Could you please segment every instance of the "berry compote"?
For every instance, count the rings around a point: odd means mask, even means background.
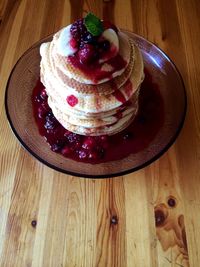
[[[103,35],[101,31],[97,32],[100,34],[95,35],[91,34],[86,27],[84,19],[79,19],[73,23],[70,28],[71,39],[69,43],[72,48],[75,49],[75,52],[67,57],[67,59],[74,68],[79,69],[82,73],[96,84],[101,80],[108,79],[108,80],[112,79],[114,73],[123,69],[126,67],[127,63],[118,52],[118,48],[115,43],[107,39]],[[104,30],[110,29],[114,31],[114,36],[117,35],[118,30],[113,24],[107,21],[103,22],[96,18],[101,23]],[[104,72],[102,67],[105,67],[105,63],[113,67],[109,71],[104,68]]]
[[[112,136],[84,136],[73,133],[65,129],[55,118],[47,102],[48,97],[42,83],[39,80],[33,91],[32,97],[33,111],[40,135],[44,136],[52,151],[60,153],[65,157],[70,158],[77,161],[93,163],[93,164],[121,159],[132,153],[136,153],[146,148],[154,138],[163,124],[164,120],[164,104],[158,86],[153,81],[146,69],[145,72],[145,79],[141,86],[139,101],[139,110],[137,115],[131,125],[121,132]]]

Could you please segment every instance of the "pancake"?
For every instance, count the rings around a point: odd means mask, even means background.
[[[144,69],[142,56],[140,50],[130,38],[125,34],[121,32],[118,33],[119,41],[119,54],[124,63],[120,69],[112,71],[112,75],[108,75],[107,79],[100,79],[94,82],[93,78],[79,68],[72,64],[69,58],[61,55],[58,50],[58,43],[62,30],[54,35],[52,42],[42,44],[40,49],[41,57],[40,72],[41,76],[41,80],[45,87],[48,97],[48,103],[56,119],[61,123],[63,127],[70,131],[78,134],[95,136],[102,135],[113,135],[125,129],[134,119],[138,110],[138,101],[141,84],[144,78]],[[112,65],[109,60],[98,65],[100,69],[104,69],[111,70]]]
[[[118,120],[114,123],[109,125],[104,126],[90,127],[83,127],[81,124],[80,126],[72,124],[66,121],[66,120],[62,112],[54,106],[53,105],[52,109],[54,115],[57,119],[63,126],[63,127],[72,132],[83,135],[97,136],[102,135],[112,135],[117,133],[121,131],[127,127],[132,122],[136,115],[138,110],[138,103],[135,109],[134,108],[134,113],[129,114]]]
[[[51,55],[55,63],[55,66],[59,68],[65,75],[71,79],[73,79],[78,82],[84,84],[100,84],[110,80],[110,76],[109,74],[109,78],[101,79],[97,82],[95,82],[82,71],[71,64],[70,60],[69,59],[58,54],[57,47],[55,40],[57,40],[59,37],[60,32],[59,32],[55,34],[59,36],[52,40],[52,46]],[[130,43],[128,37],[123,33],[119,33],[119,54],[124,61],[125,62],[125,66],[117,71],[115,72],[109,70],[113,70],[113,66],[109,64],[109,60],[105,62],[100,65],[100,69],[112,73],[111,78],[117,77],[118,76],[122,74],[126,68],[129,62],[130,58],[130,50],[131,52]],[[91,69],[94,71],[94,64]]]
[[[69,87],[67,85],[63,86],[54,74],[54,73],[51,67],[49,67],[49,64],[43,64],[43,60],[41,64],[41,69],[46,68],[44,71],[41,70],[43,78],[44,76],[46,81],[42,81],[45,83],[47,92],[49,95],[56,99],[60,96],[64,100],[62,104],[64,104],[63,109],[64,111],[66,108],[72,110],[77,109],[84,112],[91,113],[96,113],[103,112],[119,107],[122,103],[116,97],[116,90],[111,90],[112,94],[100,94],[96,92],[92,94],[91,93],[83,95]],[[118,95],[120,94],[124,97],[125,101],[128,101],[130,97],[134,94],[138,87],[141,83],[143,78],[143,63],[142,59],[141,54],[138,48],[134,44],[135,54],[135,62],[136,62],[135,66],[132,70],[130,77],[122,87],[118,89]],[[71,95],[74,95],[78,100],[78,104],[73,108],[67,103],[66,98]],[[46,51],[48,56],[48,48]],[[131,82],[132,86],[129,86]],[[47,71],[48,75],[45,73]]]
[[[69,78],[59,67],[60,61],[56,62],[53,56],[52,55],[52,50],[56,48],[53,42],[43,44],[41,47],[40,52],[42,56],[43,63],[42,63],[45,67],[49,69],[50,72],[54,73],[57,79],[62,85],[64,87],[70,88],[75,90],[76,91],[81,94],[92,94],[97,93],[106,95],[111,93],[122,86],[130,76],[132,71],[135,59],[135,48],[131,42],[129,40],[130,46],[130,55],[129,62],[122,75],[118,76],[114,78],[110,81],[108,81],[102,84],[90,85],[78,82],[72,78]]]
[[[63,120],[69,123],[69,124],[73,124],[77,126],[81,126],[87,128],[93,127],[97,127],[109,125],[115,123],[119,120],[119,117],[122,118],[127,115],[128,115],[134,111],[135,108],[136,107],[132,105],[124,108],[120,110],[115,110],[115,111],[112,115],[108,116],[104,116],[104,114],[99,114],[99,116],[97,117],[88,117],[81,115],[83,116],[78,116],[73,114],[73,116],[72,117],[71,113],[66,112],[62,112],[58,104],[52,101],[52,98],[49,97],[48,99],[48,103],[52,108],[53,109],[55,108],[63,114]]]

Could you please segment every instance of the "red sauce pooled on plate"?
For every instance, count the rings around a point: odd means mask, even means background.
[[[148,146],[155,137],[159,130],[162,126],[164,121],[164,105],[158,86],[153,82],[151,77],[147,71],[145,71],[145,79],[141,86],[139,101],[139,110],[136,117],[130,126],[121,132],[112,136],[103,136],[89,137],[75,134],[65,129],[54,117],[50,108],[47,103],[47,97],[44,86],[39,80],[33,91],[32,97],[33,111],[34,115],[40,134],[45,137],[47,142],[49,144],[52,151],[63,154],[63,156],[70,158],[77,161],[88,162],[93,164],[121,159],[133,153],[136,153],[148,147]]]

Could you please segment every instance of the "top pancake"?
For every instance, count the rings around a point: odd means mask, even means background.
[[[52,42],[51,43],[51,50],[52,60],[55,64],[55,67],[62,71],[63,74],[69,78],[70,78],[71,82],[70,86],[75,88],[79,88],[79,86],[76,82],[82,84],[81,89],[83,90],[87,89],[94,90],[98,90],[98,85],[99,85],[113,79],[114,78],[121,75],[129,64],[131,50],[131,46],[129,41],[128,36],[121,32],[119,32],[119,54],[124,61],[126,66],[122,66],[120,70],[115,72],[112,70],[113,74],[108,77],[108,78],[97,81],[99,82],[94,82],[93,77],[90,77],[85,73],[71,64],[70,60],[66,57],[62,56],[58,53],[57,43],[60,35],[60,32],[59,32],[55,34],[55,35]],[[105,62],[99,65],[99,70],[108,70],[108,74],[110,69],[114,68],[109,64],[109,61]],[[93,65],[92,65],[90,70],[94,70],[95,66]],[[121,83],[122,85],[123,81],[121,78]],[[116,84],[119,84],[119,81],[117,81]],[[125,76],[127,77],[127,72]],[[100,85],[100,90],[102,89]]]

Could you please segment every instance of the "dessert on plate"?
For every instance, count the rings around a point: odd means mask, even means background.
[[[142,56],[139,49],[129,37],[118,29],[112,24],[106,21],[102,21],[90,13],[83,19],[81,19],[55,33],[51,42],[43,43],[40,48],[41,59],[40,72],[41,81],[45,87],[48,98],[48,103],[55,117],[63,127],[71,132],[83,135],[90,136],[113,135],[123,130],[132,122],[136,115],[138,110],[138,98],[141,84],[144,77]]]
[[[162,102],[159,91],[146,70],[144,70],[143,60],[140,50],[130,37],[108,21],[102,21],[90,13],[84,18],[76,21],[54,34],[51,41],[43,43],[40,47],[41,60],[40,65],[40,80],[33,91],[33,110],[40,133],[45,137],[50,146],[52,151],[60,153],[66,157],[75,160],[92,163],[98,163],[122,159],[132,153],[136,153],[146,147],[155,136],[163,121]]]

